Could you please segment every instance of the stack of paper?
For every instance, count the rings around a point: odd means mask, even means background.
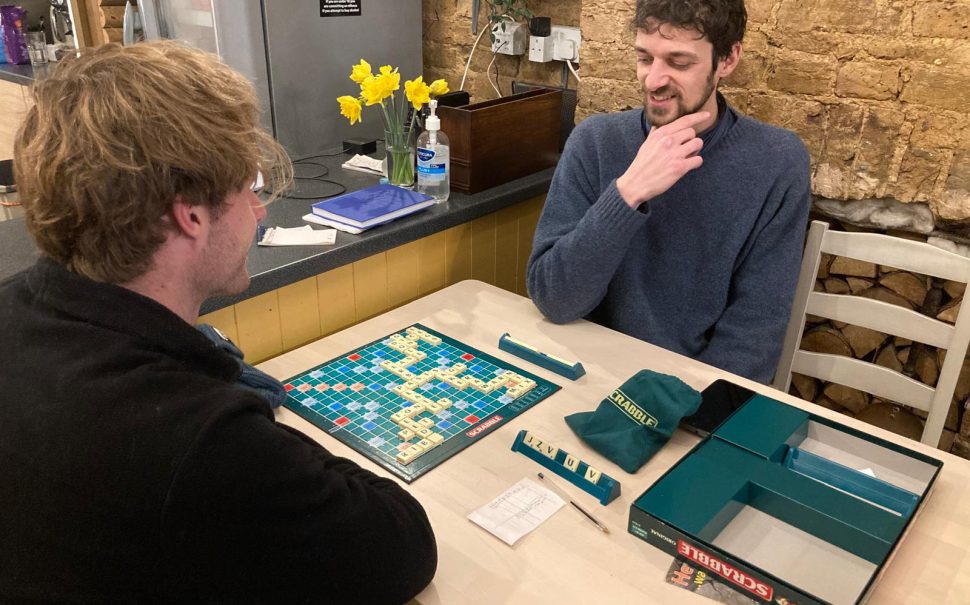
[[[435,201],[432,197],[388,184],[380,184],[371,187],[351,192],[312,204],[312,213],[334,226],[339,228],[338,224],[348,226],[354,229],[364,230],[419,211],[433,205]]]

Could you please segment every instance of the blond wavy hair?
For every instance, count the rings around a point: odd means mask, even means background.
[[[173,223],[167,218],[177,195],[190,204],[212,207],[218,216],[227,195],[251,184],[261,171],[275,199],[291,182],[292,166],[284,149],[260,127],[258,102],[249,80],[220,62],[216,56],[170,41],[157,41],[126,47],[111,43],[59,64],[50,76],[32,87],[34,102],[18,132],[14,145],[15,175],[29,230],[43,252],[74,272],[101,282],[124,283],[146,273]]]

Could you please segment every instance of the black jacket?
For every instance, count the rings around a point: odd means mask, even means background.
[[[345,459],[336,457],[296,430],[275,423],[270,406],[252,392],[232,384],[239,371],[237,364],[195,329],[156,302],[119,287],[82,278],[45,258],[31,269],[0,283],[0,602],[390,603],[407,601],[431,581],[438,561],[433,533],[422,507],[394,481],[381,478]]]

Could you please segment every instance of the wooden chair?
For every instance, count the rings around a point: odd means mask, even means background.
[[[813,291],[822,252],[950,280],[966,283],[970,280],[970,259],[948,252],[927,244],[880,234],[829,231],[827,223],[813,220],[809,231],[781,359],[772,386],[787,393],[793,372],[833,382],[924,411],[928,413],[921,440],[925,444],[938,446],[953,394],[970,339],[970,313],[962,307],[954,326],[908,309],[873,299]],[[799,350],[807,313],[924,343],[947,351],[935,389],[888,368],[844,356]]]

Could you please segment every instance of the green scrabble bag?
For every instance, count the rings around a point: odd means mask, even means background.
[[[656,453],[669,439],[683,417],[693,414],[701,404],[701,394],[676,377],[647,370],[641,370],[602,400],[595,411],[578,413],[565,417],[566,423],[576,434],[594,449],[629,473],[634,473]]]

